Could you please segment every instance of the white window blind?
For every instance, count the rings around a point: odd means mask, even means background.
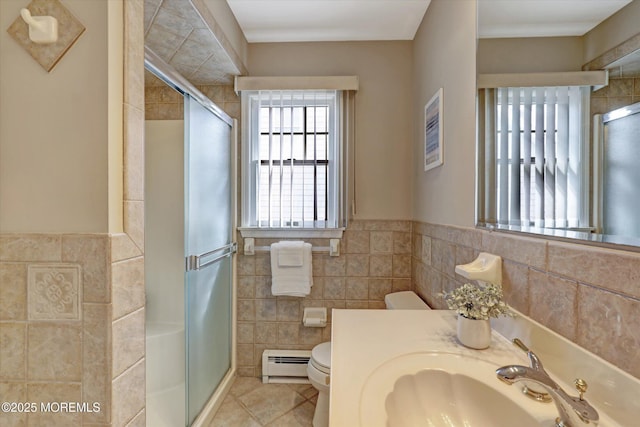
[[[480,125],[484,135],[484,165],[485,183],[483,204],[485,221],[506,225],[529,226],[539,228],[576,228],[586,226],[588,214],[582,188],[586,188],[584,166],[587,161],[583,120],[588,92],[588,87],[571,86],[551,87],[513,87],[482,90],[480,98],[483,102],[484,108]]]
[[[242,92],[244,130],[247,134],[243,136],[243,227],[282,229],[334,229],[345,226],[346,200],[346,157],[347,147],[344,136],[347,123],[344,117],[345,107],[350,103],[342,91],[331,90],[259,90]]]

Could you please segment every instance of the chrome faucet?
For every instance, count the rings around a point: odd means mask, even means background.
[[[521,381],[529,381],[539,384],[547,390],[552,398],[558,410],[560,416],[556,420],[556,427],[578,427],[586,425],[598,426],[599,416],[597,412],[583,397],[587,389],[587,383],[580,379],[575,380],[575,386],[579,393],[579,397],[574,397],[570,396],[548,375],[539,359],[532,351],[528,351],[527,354],[530,361],[531,367],[516,365],[510,365],[502,367],[496,370],[497,378],[509,385]]]

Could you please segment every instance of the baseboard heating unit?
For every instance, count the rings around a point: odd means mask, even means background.
[[[311,351],[305,350],[264,350],[262,358],[262,383],[309,383],[307,372],[307,365],[311,355]]]

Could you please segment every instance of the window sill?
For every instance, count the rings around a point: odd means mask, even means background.
[[[238,230],[243,238],[305,238],[312,239],[316,238],[341,239],[345,228],[328,229],[290,228],[261,228],[239,227]]]

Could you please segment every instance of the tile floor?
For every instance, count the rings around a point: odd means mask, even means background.
[[[309,384],[263,384],[260,379],[251,377],[237,377],[209,427],[311,427],[318,391]]]

